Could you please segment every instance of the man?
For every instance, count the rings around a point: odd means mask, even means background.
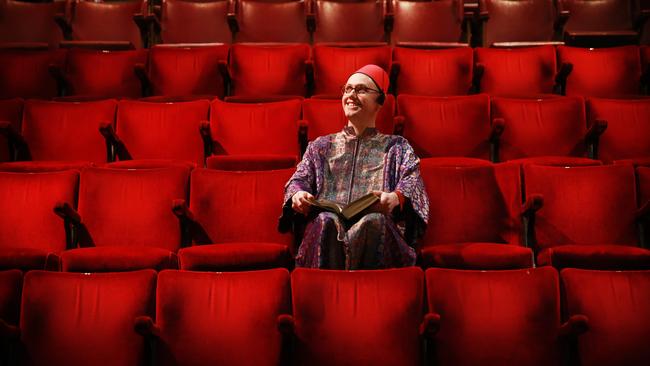
[[[362,269],[410,266],[415,264],[416,254],[413,246],[416,240],[424,231],[428,217],[428,200],[419,171],[419,160],[406,140],[400,136],[380,134],[375,128],[376,117],[383,104],[389,82],[387,73],[377,65],[366,65],[351,75],[342,89],[342,106],[348,122],[342,131],[335,134],[320,137],[310,143],[296,171],[285,187],[285,208],[280,223],[281,230],[288,230],[288,221],[304,215],[308,220],[296,258],[296,266],[302,267],[340,269]],[[357,222],[346,222],[332,212],[317,212],[308,201],[317,198],[348,204],[372,191],[380,201],[362,213]]]

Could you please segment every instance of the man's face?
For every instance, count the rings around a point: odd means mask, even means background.
[[[358,93],[354,91],[348,93],[344,93],[342,97],[342,104],[345,116],[349,120],[363,120],[373,118],[381,106],[376,101],[379,95],[377,91],[377,87],[373,81],[367,75],[356,73],[349,77],[346,84],[354,88],[365,87],[366,89],[366,93]]]

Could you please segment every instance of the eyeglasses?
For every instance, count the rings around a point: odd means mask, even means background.
[[[382,93],[378,90],[374,89],[368,87],[364,85],[357,85],[355,86],[348,84],[343,86],[342,85],[341,90],[342,94],[347,95],[345,94],[350,94],[354,91],[356,95],[364,95],[372,92],[377,93]]]

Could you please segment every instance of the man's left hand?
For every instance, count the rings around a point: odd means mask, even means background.
[[[378,212],[386,214],[391,214],[394,209],[400,204],[398,195],[394,192],[389,193],[380,191],[373,191],[372,193],[379,197],[380,201],[376,203]]]

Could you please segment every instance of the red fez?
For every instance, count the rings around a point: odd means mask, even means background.
[[[359,69],[354,73],[360,73],[365,75],[371,78],[378,88],[384,93],[386,93],[389,85],[389,78],[387,73],[380,67],[376,65],[372,64],[368,64]]]

